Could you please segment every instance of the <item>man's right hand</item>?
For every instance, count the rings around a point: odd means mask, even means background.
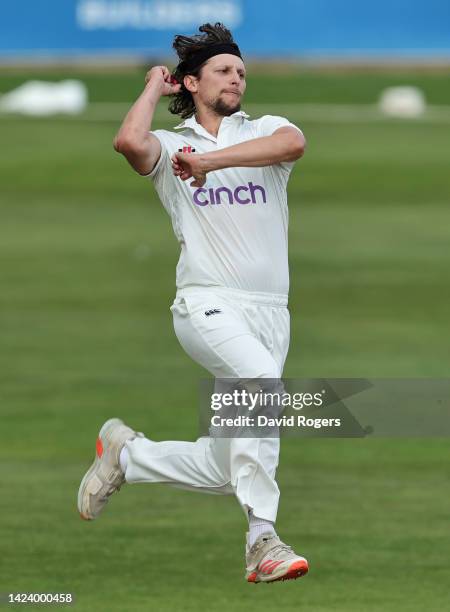
[[[145,78],[146,87],[154,91],[160,95],[158,96],[166,96],[179,93],[181,88],[181,84],[171,82],[171,76],[170,72],[166,66],[155,66],[148,71]]]

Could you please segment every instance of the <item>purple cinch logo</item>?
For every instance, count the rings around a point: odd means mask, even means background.
[[[211,188],[207,189],[202,187],[195,190],[193,194],[193,200],[196,205],[201,206],[205,206],[209,204],[214,205],[225,203],[232,205],[236,203],[243,205],[251,203],[256,204],[258,200],[266,204],[266,190],[260,185],[254,185],[251,181],[246,185],[240,185],[233,189],[223,186],[216,188]]]

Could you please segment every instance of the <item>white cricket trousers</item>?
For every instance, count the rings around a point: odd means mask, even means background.
[[[281,377],[289,345],[290,321],[286,295],[249,292],[218,287],[191,287],[179,290],[171,308],[176,336],[187,354],[217,378],[262,378],[277,379]],[[141,437],[127,443],[128,457],[126,479],[127,483],[166,483],[177,487],[204,492],[222,494],[235,494],[246,515],[250,509],[259,518],[275,522],[278,508],[279,491],[275,478],[279,455],[279,438],[220,438],[204,436],[194,442],[174,441],[155,442]],[[212,310],[221,311],[206,315]]]

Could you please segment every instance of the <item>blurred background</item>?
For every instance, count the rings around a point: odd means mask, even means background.
[[[302,128],[309,142],[306,156],[294,167],[289,184],[292,336],[285,377],[361,377],[446,378],[449,372],[450,156],[450,4],[444,0],[307,1],[193,0],[42,0],[38,2],[2,2],[0,10],[0,238],[1,294],[0,414],[2,423],[0,521],[4,565],[0,580],[0,592],[74,592],[77,610],[258,610],[401,610],[446,609],[449,595],[449,442],[445,439],[283,440],[278,477],[281,495],[278,534],[311,560],[311,574],[303,580],[256,588],[243,582],[244,517],[234,499],[197,495],[160,485],[125,487],[97,523],[87,524],[79,520],[75,504],[79,481],[92,460],[97,430],[108,417],[119,416],[152,439],[196,439],[198,385],[205,372],[184,354],[175,337],[169,308],[174,296],[178,247],[169,222],[150,181],[139,177],[112,148],[112,140],[128,108],[141,91],[147,69],[156,64],[176,65],[170,42],[177,33],[194,34],[201,23],[221,21],[231,28],[248,64],[248,86],[243,108],[253,119],[264,114],[284,115]],[[180,121],[168,113],[162,99],[153,127],[170,129]]]

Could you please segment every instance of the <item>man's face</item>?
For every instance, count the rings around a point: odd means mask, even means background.
[[[192,87],[189,88],[193,94],[197,106],[199,101],[212,110],[217,114],[221,116],[229,116],[240,110],[240,103],[246,87],[246,76],[244,63],[239,57],[229,54],[222,54],[211,57],[202,68],[199,77],[192,81]]]

